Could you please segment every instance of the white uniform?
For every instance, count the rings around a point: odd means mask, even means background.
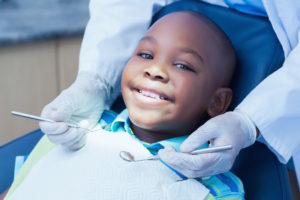
[[[204,0],[207,2],[227,7],[242,7],[247,11],[248,4],[255,9],[261,9],[266,12],[283,48],[286,59],[282,67],[259,84],[243,101],[238,107],[250,117],[259,129],[261,133],[259,140],[265,143],[271,149],[281,162],[286,163],[291,157],[293,153],[300,152],[300,52],[300,1],[287,0],[285,1],[272,1],[264,0],[260,1],[240,0]],[[139,40],[145,33],[149,25],[152,15],[160,8],[172,2],[167,0],[149,0],[145,1],[135,0],[120,1],[118,0],[91,0],[90,5],[90,13],[91,17],[86,29],[80,55],[79,73],[85,71],[94,72],[108,82],[113,90],[113,98],[120,92],[120,79],[123,67],[135,48]],[[300,159],[296,160],[294,155],[294,160],[298,174],[298,180],[300,180]]]

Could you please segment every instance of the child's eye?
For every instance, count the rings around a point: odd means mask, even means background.
[[[192,68],[185,64],[180,63],[176,63],[175,66],[180,69],[186,70],[194,72],[194,70]]]
[[[139,56],[143,58],[144,59],[153,59],[153,56],[149,53],[141,52],[137,54]]]

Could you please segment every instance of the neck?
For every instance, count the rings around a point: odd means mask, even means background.
[[[132,123],[131,122],[131,126],[130,126],[132,130],[136,136],[136,137],[145,142],[150,143],[158,142],[159,141],[168,139],[176,136],[167,132],[163,131],[153,131],[141,128],[137,126]]]

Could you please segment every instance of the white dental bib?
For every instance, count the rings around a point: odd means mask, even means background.
[[[107,200],[157,200],[161,199],[165,200],[172,199],[204,199],[209,191],[200,183],[193,179],[181,181],[180,177],[159,161],[126,162],[119,157],[119,152],[123,150],[131,152],[137,158],[143,158],[151,155],[145,147],[139,142],[126,133],[111,133],[104,131],[93,132],[88,134],[86,145],[78,151],[74,152],[69,152],[58,146],[53,149],[49,152],[34,166],[21,184],[12,194],[9,199],[14,200],[24,199],[37,200],[53,199],[57,200],[61,199],[84,200],[100,199]]]

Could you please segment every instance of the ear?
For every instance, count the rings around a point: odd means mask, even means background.
[[[232,90],[229,88],[218,88],[213,95],[211,100],[208,106],[207,111],[210,117],[214,117],[225,112],[228,108],[231,102],[232,98]]]

